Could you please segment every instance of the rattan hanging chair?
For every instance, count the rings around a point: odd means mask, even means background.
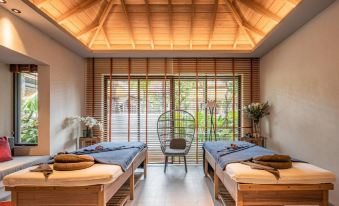
[[[195,120],[194,116],[186,111],[182,110],[172,110],[164,113],[159,116],[157,123],[157,130],[158,136],[160,143],[161,149],[165,157],[165,163],[164,172],[166,172],[168,161],[168,156],[183,156],[184,158],[185,170],[187,174],[187,168],[186,157],[191,147],[191,145],[195,135]]]

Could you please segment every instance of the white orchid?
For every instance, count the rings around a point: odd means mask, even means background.
[[[95,126],[98,126],[99,130],[102,131],[103,131],[103,123],[99,121],[98,122],[95,118],[87,116],[88,117],[86,117],[75,116],[70,118],[71,120],[83,123],[84,125],[90,129],[91,129]]]

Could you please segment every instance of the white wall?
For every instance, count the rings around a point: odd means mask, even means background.
[[[268,143],[270,148],[277,150],[309,162],[332,171],[339,177],[339,163],[338,159],[339,155],[339,1],[337,1],[317,16],[261,59],[261,87],[262,101],[269,100],[273,106],[271,115],[264,124],[264,131],[269,138]],[[339,185],[337,180],[335,186],[336,190],[331,192],[330,200],[334,205],[339,205]]]
[[[13,15],[6,10],[0,7],[0,45],[37,60],[46,64],[48,66],[39,66],[39,68],[49,69],[49,73],[43,73],[50,78],[40,78],[39,82],[49,87],[49,98],[46,99],[49,103],[39,101],[40,104],[49,104],[50,122],[49,124],[50,128],[43,128],[49,130],[48,138],[44,135],[39,135],[39,140],[44,139],[43,144],[39,142],[38,147],[25,148],[24,150],[17,150],[21,153],[36,154],[55,153],[66,150],[71,150],[75,148],[78,133],[74,133],[74,128],[64,127],[64,121],[68,116],[81,115],[84,98],[84,82],[85,60],[62,46],[41,32],[19,18]],[[48,108],[45,108],[45,112],[48,112]],[[45,142],[46,138],[50,141]]]
[[[12,104],[13,80],[12,74],[9,69],[9,65],[0,62],[0,115],[0,137],[5,136],[14,136],[12,135],[13,113],[12,115],[13,108]]]

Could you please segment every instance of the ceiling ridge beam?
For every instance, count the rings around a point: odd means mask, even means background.
[[[214,2],[213,15],[212,17],[210,30],[209,37],[209,41],[208,48],[211,49],[212,45],[212,39],[214,34],[215,26],[216,19],[218,7],[218,0],[215,0]]]
[[[270,19],[277,23],[279,23],[280,22],[282,18],[272,12],[261,5],[251,0],[237,0],[247,7],[256,12],[261,14],[261,15],[265,16]]]
[[[154,38],[152,24],[152,18],[150,10],[150,8],[148,0],[145,0],[146,7],[147,11],[147,18],[149,29],[150,37],[150,41],[151,47],[153,50],[155,46],[154,43]]]
[[[248,29],[250,30],[252,29],[246,28],[246,26],[248,27],[248,25],[244,24],[245,20],[243,19],[242,15],[235,6],[232,1],[233,0],[225,0],[225,5],[229,8],[231,9],[232,16],[233,16],[237,23],[241,31],[243,31],[251,45],[253,47],[255,46],[255,42],[251,35],[249,34]]]
[[[98,2],[100,1],[96,0],[86,0],[84,1],[83,1],[79,4],[75,6],[65,13],[56,18],[56,21],[60,24],[64,22],[66,20],[72,16],[85,10],[91,7],[97,3]]]
[[[89,46],[89,48],[91,48],[94,42],[102,28],[107,19],[108,16],[114,4],[114,2],[113,0],[109,0],[109,2],[107,3],[105,8],[103,12],[102,12],[100,17],[99,20],[98,26],[93,36],[90,41]]]
[[[80,38],[81,37],[89,32],[93,31],[93,30],[97,29],[98,25],[99,25],[98,22],[95,22],[91,23],[91,24],[87,26],[83,29],[77,33],[75,34],[76,38]]]
[[[243,16],[239,8],[235,5],[234,1],[230,0],[225,0],[225,5],[226,5],[230,8],[235,19],[238,24],[242,26],[249,31],[261,36],[265,36],[265,33],[259,30],[253,26],[248,23]]]
[[[121,5],[125,18],[129,34],[132,47],[134,49],[136,48],[133,32],[129,18],[127,11],[125,2],[124,0],[120,0]]]

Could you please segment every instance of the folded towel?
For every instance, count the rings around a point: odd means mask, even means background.
[[[278,170],[274,168],[267,166],[255,163],[248,161],[244,161],[246,162],[241,162],[241,163],[249,166],[253,169],[265,170],[265,171],[269,172],[274,175],[277,180],[280,178],[280,174]]]
[[[94,162],[94,158],[91,156],[87,155],[83,155],[67,154],[59,154],[54,157],[54,162],[57,163],[70,163],[87,162]]]
[[[266,155],[258,156],[252,159],[257,161],[272,162],[291,162],[291,157],[287,155],[273,154],[275,155]]]
[[[88,162],[83,162],[67,163],[54,163],[53,168],[58,171],[69,171],[85,169],[94,165],[94,162],[92,162],[86,161]]]
[[[291,161],[289,162],[278,162],[262,161],[252,160],[252,162],[257,164],[270,167],[276,169],[288,169],[292,167],[292,163]]]
[[[47,164],[42,164],[38,165],[35,169],[29,170],[32,172],[42,172],[46,179],[47,178],[48,178],[49,175],[53,173],[53,169]]]

